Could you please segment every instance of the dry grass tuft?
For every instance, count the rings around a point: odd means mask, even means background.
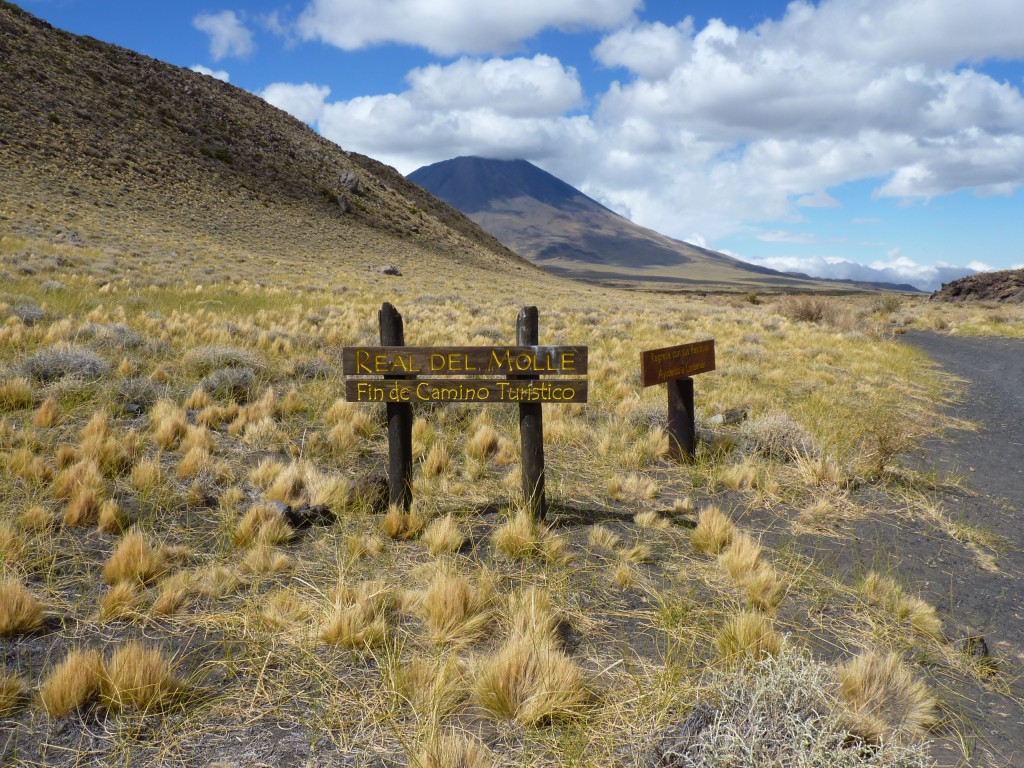
[[[394,684],[396,692],[406,702],[421,721],[435,723],[454,713],[468,695],[465,665],[455,654],[448,654],[439,659],[416,657],[396,669]]]
[[[287,589],[281,589],[267,595],[263,602],[263,606],[260,611],[260,617],[267,626],[277,630],[285,630],[307,626],[312,615],[312,611],[299,594],[293,590]]]
[[[549,643],[518,636],[513,638],[492,657],[485,661],[473,689],[478,703],[496,717],[513,720],[523,725],[536,725],[561,719],[579,717],[583,715],[590,696],[584,674],[574,661]]]
[[[185,411],[177,406],[173,401],[166,399],[161,399],[152,407],[150,414],[150,419],[153,439],[157,446],[164,450],[171,450],[177,448],[181,440],[187,432],[188,425]]]
[[[7,716],[15,712],[20,704],[25,698],[28,691],[28,687],[24,680],[18,675],[9,673],[4,669],[0,668],[0,716]]]
[[[449,731],[442,734],[431,737],[417,754],[410,756],[410,768],[491,768],[496,764],[493,753],[481,742],[474,737],[453,731]]]
[[[733,522],[716,506],[712,505],[704,508],[699,514],[697,526],[693,530],[691,540],[693,545],[697,550],[710,555],[718,555],[729,544],[736,530]]]
[[[379,537],[362,534],[364,535],[353,535],[346,540],[346,549],[352,559],[357,560],[364,558],[373,558],[380,554],[384,547],[384,543]]]
[[[381,521],[380,526],[382,532],[391,539],[401,539],[405,540],[415,538],[422,530],[425,522],[415,504],[407,511],[397,506],[391,506]]]
[[[719,658],[728,663],[745,662],[749,660],[758,661],[768,656],[777,657],[782,648],[782,638],[774,628],[770,619],[760,613],[748,612],[740,612],[727,621],[716,636]]]
[[[762,547],[745,532],[737,530],[732,537],[730,544],[719,554],[719,563],[734,581],[740,584],[746,584],[757,574],[761,565],[760,559]]]
[[[138,641],[129,641],[113,653],[104,663],[100,684],[100,693],[103,703],[114,712],[129,709],[148,710],[160,707],[179,689],[180,685],[173,675],[171,664],[160,649],[146,645]]]
[[[153,616],[171,616],[178,612],[187,599],[191,588],[190,575],[185,572],[179,572],[163,580],[159,586],[159,591],[150,609]]]
[[[484,461],[497,451],[499,444],[499,435],[490,424],[483,423],[479,425],[474,433],[466,442],[465,451],[468,458],[475,461]]]
[[[418,602],[417,611],[428,628],[430,640],[437,644],[470,639],[479,636],[490,620],[489,606],[493,600],[494,591],[489,576],[485,573],[474,587],[465,577],[439,569]]]
[[[420,539],[430,554],[435,555],[459,551],[465,542],[466,538],[465,534],[461,527],[450,513],[432,521],[425,529]]]
[[[61,411],[58,401],[52,396],[45,399],[33,413],[32,420],[33,425],[43,429],[57,425]]]
[[[273,545],[286,543],[291,540],[295,533],[278,507],[271,504],[261,503],[253,506],[248,511],[238,522],[233,532],[232,537],[235,545],[241,548],[250,546],[254,544],[268,544]]]
[[[544,557],[550,560],[559,560],[564,554],[564,540],[554,536],[550,532],[542,523],[535,521],[525,509],[519,509],[493,533],[492,541],[497,550],[509,558],[518,559],[532,557]]]
[[[9,565],[18,562],[28,546],[24,537],[11,523],[4,521],[0,521],[0,564],[5,565]]]
[[[134,489],[144,494],[153,491],[161,484],[162,472],[159,460],[155,458],[150,458],[137,461],[130,474],[129,481]]]
[[[100,599],[99,604],[98,617],[100,621],[110,621],[122,619],[130,619],[138,616],[143,608],[145,600],[145,594],[140,583],[133,581],[117,581]]]
[[[608,527],[602,524],[596,524],[590,527],[588,535],[588,542],[590,546],[611,551],[615,550],[621,543],[621,536]]]
[[[56,518],[54,514],[43,505],[36,504],[25,508],[18,517],[18,523],[23,529],[31,531],[41,531],[53,526],[56,522]]]
[[[0,410],[14,411],[30,407],[33,403],[33,388],[31,383],[27,378],[19,377],[0,382]]]
[[[923,682],[915,677],[896,654],[881,655],[873,652],[865,652],[838,668],[839,694],[848,707],[849,728],[865,739],[876,741],[922,736],[936,721],[937,703]]]
[[[393,606],[394,598],[390,590],[380,582],[362,582],[353,588],[341,584],[335,591],[334,602],[330,614],[321,630],[320,637],[323,642],[353,649],[361,649],[377,647],[383,644],[388,636],[387,616]]]
[[[29,633],[39,628],[45,619],[45,613],[37,598],[23,585],[17,581],[7,579],[0,583],[0,637],[9,637],[13,635]]]
[[[145,584],[162,575],[167,570],[167,561],[165,553],[159,549],[154,549],[140,531],[134,530],[124,535],[119,541],[113,553],[104,565],[103,578],[107,584],[114,584],[123,581],[135,581]]]
[[[112,499],[108,499],[101,504],[98,516],[98,521],[97,526],[100,531],[106,533],[119,533],[125,528],[126,522],[125,518],[119,506],[116,501]]]
[[[659,530],[666,530],[670,528],[672,524],[669,519],[654,511],[646,511],[635,514],[634,518],[634,522],[638,527]]]
[[[102,670],[102,662],[99,652],[95,650],[71,650],[65,657],[41,682],[38,693],[44,711],[51,717],[64,717],[86,704],[99,693]]]
[[[773,612],[783,598],[783,589],[782,584],[775,569],[768,564],[762,563],[746,581],[747,599],[748,606],[753,609],[768,613]]]
[[[422,472],[424,477],[435,477],[444,473],[449,469],[451,462],[451,457],[446,447],[441,443],[435,443],[430,449],[423,461],[421,466]]]
[[[942,623],[934,607],[919,597],[906,594],[900,585],[892,579],[871,571],[859,585],[859,590],[866,602],[890,612],[897,620],[909,623],[916,632],[935,638],[942,638]]]
[[[294,564],[292,558],[267,543],[259,542],[250,548],[240,563],[240,570],[245,573],[255,575],[280,573],[290,569]]]
[[[524,638],[536,642],[553,642],[557,641],[560,619],[552,604],[550,592],[540,587],[531,586],[510,594],[507,601],[506,618],[511,636]]]

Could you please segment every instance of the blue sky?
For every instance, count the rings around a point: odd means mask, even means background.
[[[826,276],[910,282],[927,289],[973,270],[1024,267],[1024,5],[1018,0],[828,0],[815,3],[630,0],[183,0],[143,4],[124,0],[20,0],[24,8],[63,29],[109,41],[184,67],[197,68],[253,92],[297,116],[348,150],[366,153],[407,173],[423,165],[464,154],[528,159],[645,226],[765,265]]]

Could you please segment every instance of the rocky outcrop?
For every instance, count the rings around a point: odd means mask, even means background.
[[[964,301],[979,300],[1016,303],[1024,303],[1024,269],[979,273],[945,284],[931,296],[932,300],[955,301]]]

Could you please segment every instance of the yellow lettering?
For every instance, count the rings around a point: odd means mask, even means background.
[[[379,353],[373,356],[374,360],[374,373],[385,373],[389,371],[387,354]]]
[[[370,353],[365,350],[356,350],[356,374],[362,373],[371,374],[375,372],[369,367],[366,364],[370,357]]]
[[[561,353],[560,366],[563,371],[570,372],[575,372],[575,355],[574,351],[565,351]]]
[[[491,350],[491,357],[488,363],[487,371],[492,371],[495,367],[500,370],[505,369],[511,370],[512,366],[510,349],[506,349],[502,350],[503,356],[499,355],[497,350]]]
[[[431,372],[444,371],[445,359],[444,355],[437,353],[431,353],[429,363]]]

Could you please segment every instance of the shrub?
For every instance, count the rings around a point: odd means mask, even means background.
[[[246,402],[252,396],[256,381],[256,375],[253,369],[248,367],[221,367],[212,371],[200,381],[200,386],[211,395],[217,398]]]
[[[785,414],[769,414],[745,421],[741,429],[741,445],[749,451],[770,459],[789,461],[801,456],[815,457],[819,453],[816,442],[803,426]]]
[[[866,744],[858,735],[850,733],[834,703],[836,682],[831,668],[804,655],[788,652],[776,658],[768,657],[745,669],[713,672],[702,688],[714,692],[698,703],[684,720],[665,730],[655,743],[646,764],[669,768],[760,768],[764,766],[814,766],[818,768],[854,768],[869,765],[879,768],[926,768],[932,765],[922,745],[902,745],[894,743]]]
[[[133,377],[121,381],[114,391],[112,399],[115,412],[120,415],[139,415],[149,410],[162,395],[162,388],[147,377]]]
[[[24,374],[36,382],[45,383],[68,377],[88,379],[97,379],[109,371],[109,364],[95,352],[86,348],[71,346],[59,346],[40,350],[24,361],[21,367]]]
[[[820,324],[832,322],[838,314],[838,308],[833,300],[815,296],[790,296],[783,299],[779,305],[779,310],[782,315],[796,321]]]

